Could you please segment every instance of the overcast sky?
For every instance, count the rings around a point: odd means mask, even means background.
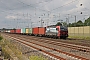
[[[80,20],[84,21],[86,19],[90,16],[90,0],[0,0],[0,28],[23,28],[32,27],[30,26],[35,27],[40,27],[41,25],[45,26],[49,25],[53,25],[57,23],[58,22],[66,22],[66,18],[68,18],[70,23],[76,22],[75,21],[75,16],[77,17],[77,21]],[[41,19],[43,23],[44,21],[44,23],[41,24]],[[82,4],[82,6],[79,5]],[[82,14],[79,13],[83,12],[82,13]]]

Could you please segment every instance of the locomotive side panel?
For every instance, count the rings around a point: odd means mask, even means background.
[[[46,35],[47,37],[51,37],[54,38],[55,37],[56,39],[58,32],[56,29],[57,28],[50,27],[48,28],[46,28]]]

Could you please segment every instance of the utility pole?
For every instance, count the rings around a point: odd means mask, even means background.
[[[67,14],[68,17],[66,19],[67,27],[69,27],[69,15],[71,14]]]
[[[17,15],[17,27],[15,28],[18,28],[18,12]]]
[[[59,21],[60,19],[60,12],[59,14]]]
[[[75,16],[75,20],[74,31],[74,35],[77,33],[75,33],[76,21],[76,14]]]
[[[68,27],[69,25],[69,13],[68,15]]]
[[[42,20],[41,18],[41,27],[43,27]]]
[[[68,28],[68,18],[66,18],[66,25]]]
[[[49,12],[48,15],[47,26],[49,25]]]
[[[25,14],[23,13],[24,21],[25,19]],[[25,20],[23,23],[23,24],[25,28]]]
[[[29,29],[29,25],[28,16],[28,12],[27,14],[27,26]]]
[[[30,18],[31,28],[32,28],[31,16],[30,14]]]
[[[76,15],[75,17],[75,28],[76,26]]]
[[[34,22],[31,22],[31,29],[32,27],[32,23]]]

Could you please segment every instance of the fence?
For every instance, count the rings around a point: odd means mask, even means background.
[[[81,36],[86,37],[90,37],[90,26],[85,26],[81,27],[68,27],[68,30],[69,36],[77,36],[80,37],[78,36],[83,37]]]

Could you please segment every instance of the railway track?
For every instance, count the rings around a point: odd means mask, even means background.
[[[3,60],[1,57],[0,60]]]
[[[47,46],[36,43],[32,42],[27,38],[23,38],[25,37],[21,38],[19,35],[18,37],[14,35],[15,36],[8,36],[11,38],[18,41],[19,42],[23,43],[23,44],[27,45],[36,49],[49,55],[55,58],[55,59],[62,60],[70,60],[68,59],[73,60],[80,60],[78,59],[83,60],[90,60],[79,56],[77,56],[66,52],[60,51],[60,50],[49,47],[47,47]],[[52,52],[47,52],[49,51],[54,51]],[[49,43],[51,42],[47,41],[45,42],[49,42]],[[41,41],[40,41],[38,42],[43,42]],[[51,44],[53,43],[52,41]],[[34,39],[33,38],[33,40],[34,40]],[[30,44],[31,44],[31,45],[30,46]],[[32,47],[32,45],[33,45],[33,46]],[[35,45],[36,45],[36,46],[35,47]],[[40,48],[37,48],[38,47]],[[60,56],[61,56],[61,57],[60,58]],[[65,57],[66,57],[66,58],[65,59]]]
[[[50,44],[58,46],[60,46],[73,49],[85,52],[89,52],[90,54],[90,48],[88,47],[77,45],[71,44],[60,42],[55,41],[51,41],[51,39],[45,38],[38,38],[38,41],[41,42]],[[31,37],[23,36],[24,38],[29,39],[35,40],[35,42],[37,38],[32,37],[32,39]],[[18,36],[21,37],[22,39],[22,36]]]
[[[90,54],[90,48],[88,47],[77,45],[65,43],[61,42],[51,41],[51,39],[44,38],[44,39],[39,38],[39,40],[37,41],[42,42],[54,45],[59,46],[60,46],[73,49],[85,52],[89,52]],[[23,37],[26,38],[28,37]],[[36,38],[31,38],[34,39]]]

